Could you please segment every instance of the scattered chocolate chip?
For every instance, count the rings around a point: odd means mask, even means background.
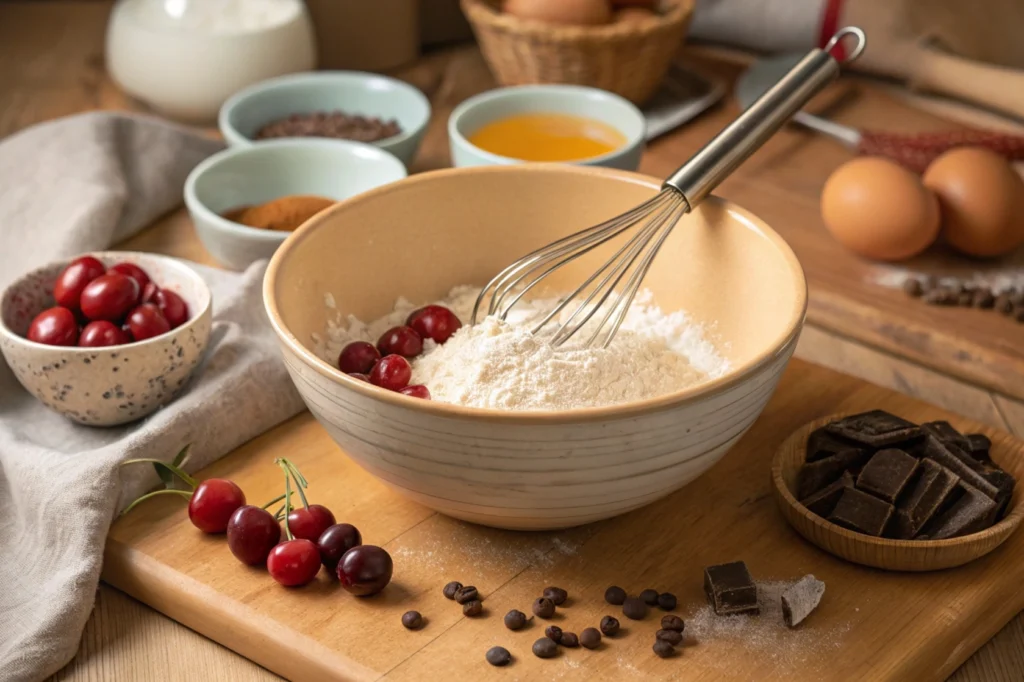
[[[537,640],[536,640],[532,647],[533,654],[540,658],[551,658],[557,655],[558,651],[558,644],[548,637],[543,637]]]
[[[600,630],[603,635],[608,636],[613,636],[618,633],[620,627],[620,623],[615,617],[605,615],[600,622]]]
[[[1013,313],[1014,305],[1009,295],[1005,292],[998,295],[995,300],[994,305],[995,310],[1005,315],[1009,315]]]
[[[459,603],[462,604],[479,599],[479,594],[477,588],[471,585],[469,586],[460,587],[454,594],[454,600]]]
[[[662,593],[658,595],[657,604],[663,611],[670,611],[676,608],[677,604],[677,599],[675,595],[670,593]]]
[[[480,600],[474,599],[463,604],[463,613],[465,616],[474,617],[480,615],[483,610],[482,602]]]
[[[655,641],[655,642],[652,648],[655,654],[661,658],[668,658],[676,654],[676,650],[673,645],[663,640],[659,639]]]
[[[568,648],[576,648],[579,644],[579,639],[575,632],[563,632],[560,641],[561,645]]]
[[[488,650],[486,654],[486,659],[491,665],[501,667],[509,664],[511,660],[511,655],[509,651],[503,647],[499,646],[495,646]]]
[[[523,628],[527,622],[527,617],[523,612],[513,609],[506,614],[504,618],[504,623],[507,628],[514,631]]]
[[[911,278],[904,281],[903,288],[904,292],[913,297],[920,297],[924,292],[922,281],[916,278]]]
[[[596,628],[588,627],[582,631],[579,637],[580,644],[587,649],[595,649],[600,645],[601,639],[601,633]]]
[[[648,606],[656,606],[658,603],[658,598],[659,594],[656,590],[650,589],[645,589],[639,594],[639,598],[643,600]]]
[[[540,597],[535,600],[532,605],[532,612],[537,616],[541,618],[548,619],[554,615],[556,609],[554,603],[549,599],[545,597]]]
[[[402,624],[408,629],[415,630],[423,626],[423,619],[420,613],[416,611],[408,611],[402,615],[401,620]]]
[[[1014,319],[1018,322],[1024,322],[1024,305],[1015,308]]]
[[[568,596],[566,590],[558,587],[550,586],[543,589],[543,596],[551,600],[556,606],[561,605],[565,602]]]
[[[663,617],[661,621],[661,628],[665,630],[671,630],[680,632],[684,631],[685,624],[682,618],[678,616],[669,614]]]
[[[661,629],[656,632],[656,639],[665,641],[674,646],[678,645],[682,642],[683,636],[681,632],[674,630]]]
[[[563,633],[560,627],[553,625],[549,625],[545,630],[545,636],[557,643],[561,641],[561,638]]]
[[[957,302],[960,306],[969,307],[973,305],[973,298],[974,300],[973,292],[967,291],[959,294],[957,300]]]
[[[986,287],[982,287],[975,291],[972,302],[973,306],[982,309],[990,309],[994,306],[995,298],[990,289]]]
[[[648,606],[643,600],[638,597],[627,597],[622,606],[622,611],[625,616],[633,620],[642,620],[647,616],[648,610]]]
[[[454,600],[458,591],[462,589],[463,585],[457,581],[452,581],[445,585],[443,589],[443,593],[446,598]]]
[[[627,594],[623,588],[616,586],[612,586],[606,589],[604,598],[607,603],[614,605],[622,605],[627,597]]]

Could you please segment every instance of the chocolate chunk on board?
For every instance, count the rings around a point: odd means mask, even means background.
[[[796,627],[812,612],[816,609],[825,591],[825,584],[811,575],[806,575],[783,592],[781,596],[781,603],[784,622],[790,628]]]
[[[957,475],[930,459],[922,459],[919,464],[918,475],[908,488],[907,492],[899,502],[889,529],[891,536],[897,539],[913,539],[928,522],[933,518],[956,487],[960,480]]]
[[[844,471],[839,479],[800,502],[811,512],[823,518],[827,517],[834,508],[845,488],[854,486],[854,479],[850,471]]]
[[[885,529],[894,509],[893,505],[856,488],[846,488],[827,520],[852,530],[873,536],[880,536]]]
[[[825,427],[830,433],[853,441],[865,447],[876,449],[913,442],[920,439],[923,434],[921,427],[883,410],[874,410],[867,412],[849,416],[830,423]]]
[[[945,444],[954,446],[966,451],[970,451],[970,443],[967,437],[956,429],[947,421],[935,421],[925,423],[921,425],[922,430],[934,436]]]
[[[967,453],[979,462],[991,462],[990,457],[991,441],[986,435],[978,433],[979,434],[968,434],[967,437],[970,447]]]
[[[728,615],[744,613],[755,614],[759,613],[757,589],[744,562],[738,561],[725,564],[707,567],[704,572],[704,589],[709,603],[717,615]]]
[[[845,450],[854,449],[859,449],[861,446],[854,442],[831,433],[824,426],[813,431],[808,437],[805,461],[812,462],[837,454]]]
[[[929,539],[938,540],[959,537],[980,531],[992,524],[997,505],[993,499],[962,481],[960,485],[963,489],[963,495],[946,511],[927,525],[924,533]]]
[[[958,476],[961,480],[994,500],[999,493],[998,489],[986,480],[980,473],[981,465],[967,454],[957,448],[946,445],[933,436],[927,435],[920,451],[923,457],[934,461],[948,469]]]
[[[888,448],[876,452],[864,466],[856,481],[856,487],[872,494],[892,504],[895,503],[900,494],[910,481],[918,467],[918,460],[900,449]]]
[[[870,451],[861,449],[850,449],[802,466],[799,473],[798,498],[804,499],[812,495],[840,478],[845,471],[863,466],[870,456]]]

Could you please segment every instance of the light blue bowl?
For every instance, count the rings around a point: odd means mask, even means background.
[[[325,71],[294,74],[266,80],[244,89],[234,95],[222,106],[218,118],[219,129],[229,146],[253,145],[256,132],[265,125],[297,113],[309,113],[317,111],[341,111],[348,114],[376,117],[386,120],[395,119],[401,129],[401,134],[371,144],[394,154],[406,165],[410,164],[418,149],[431,116],[431,107],[425,95],[416,88],[399,80],[371,73],[339,71]]]
[[[579,165],[600,166],[633,171],[637,169],[645,146],[646,121],[641,111],[628,100],[607,91],[583,86],[567,85],[526,85],[496,89],[480,94],[462,102],[449,116],[448,127],[452,162],[455,167],[513,164],[525,161],[491,153],[473,145],[468,138],[483,126],[497,120],[520,114],[553,113],[579,116],[608,124],[622,133],[627,140],[624,145],[607,154],[564,163]]]
[[[407,174],[405,167],[394,155],[371,145],[355,142],[319,138],[305,139],[290,138],[260,142],[224,150],[203,161],[188,175],[184,190],[185,202],[204,248],[220,263],[235,270],[243,270],[252,262],[270,257],[291,233],[247,227],[223,218],[221,214],[235,208],[262,203],[287,195],[318,195],[340,201],[379,186],[403,179]]]

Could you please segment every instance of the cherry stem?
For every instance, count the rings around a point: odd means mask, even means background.
[[[134,459],[123,461],[121,466],[138,463],[150,463],[164,468],[179,478],[193,489],[198,485],[197,481],[187,473],[179,467],[173,464],[156,459],[146,458]]]
[[[280,458],[276,461],[285,469],[286,474],[290,473],[296,484],[296,488],[300,497],[304,508],[308,509],[309,505],[304,490],[308,486],[308,482],[295,465],[288,458]]]
[[[271,506],[276,503],[282,501],[285,497],[284,493],[266,503],[261,508],[264,510],[266,510]]]
[[[284,470],[286,479],[285,502],[286,509],[290,505],[291,485],[291,477],[287,468],[282,466]],[[294,539],[290,529],[287,513],[284,518],[284,524],[286,536],[289,541]]]
[[[119,514],[122,516],[126,514],[139,504],[144,501],[158,495],[171,494],[182,496],[187,499],[191,499],[192,493],[183,490],[167,489],[163,489],[161,490],[153,491],[136,499]]]

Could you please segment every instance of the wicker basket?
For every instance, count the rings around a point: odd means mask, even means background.
[[[671,0],[662,14],[648,22],[627,22],[598,26],[562,26],[521,19],[502,13],[499,8],[501,0],[461,0],[462,7],[472,26],[484,56],[494,76],[503,85],[542,83],[564,83],[592,86],[616,93],[638,104],[644,104],[657,90],[682,42],[693,9],[693,0]]]

